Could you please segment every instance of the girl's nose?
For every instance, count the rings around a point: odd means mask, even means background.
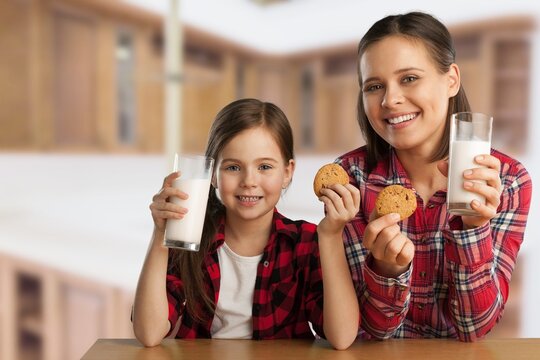
[[[257,182],[256,181],[256,175],[254,171],[247,169],[244,173],[242,179],[241,185],[245,187],[251,187],[256,186]]]

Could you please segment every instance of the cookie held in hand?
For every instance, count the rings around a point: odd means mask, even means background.
[[[392,185],[384,188],[378,195],[376,199],[375,205],[378,217],[386,215],[390,213],[398,213],[402,219],[399,220],[404,220],[415,212],[417,205],[415,193],[411,190],[399,185]]]
[[[340,184],[345,185],[349,183],[349,177],[346,171],[338,164],[333,163],[331,164],[327,164],[321,167],[318,171],[315,176],[313,185],[314,191],[318,198],[323,195],[320,192],[322,188],[328,187],[334,184]]]

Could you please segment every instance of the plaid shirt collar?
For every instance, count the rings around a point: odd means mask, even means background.
[[[376,167],[368,176],[368,182],[380,186],[387,186],[395,184],[400,184],[411,189],[412,185],[404,168],[396,154],[395,150],[391,148],[389,156],[382,161],[379,161]]]
[[[269,241],[265,249],[272,245],[276,238],[281,239],[286,239],[292,242],[296,241],[297,233],[292,231],[291,227],[286,226],[283,221],[284,216],[279,213],[275,207],[273,211],[272,228],[270,234]],[[218,248],[222,246],[225,240],[225,216],[222,216],[217,227],[217,231],[210,249],[209,253],[212,254],[216,252]],[[285,236],[278,236],[283,235]]]

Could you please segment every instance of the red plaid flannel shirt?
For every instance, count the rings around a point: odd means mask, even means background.
[[[253,339],[308,338],[315,338],[307,322],[311,322],[314,330],[323,337],[322,323],[323,319],[323,288],[318,245],[315,225],[304,221],[295,221],[285,218],[275,210],[273,221],[273,227],[268,243],[258,266],[252,307]],[[193,320],[189,313],[185,311],[182,281],[176,274],[168,273],[166,283],[171,329],[175,327],[177,321],[182,321],[175,338],[210,338],[213,314],[209,314],[209,321],[201,324]],[[210,251],[204,260],[203,269],[209,295],[217,304],[220,288],[220,269],[216,250],[224,243],[224,222],[222,221]]]
[[[417,195],[418,206],[415,213],[401,223],[402,232],[415,244],[415,255],[411,266],[408,271],[397,278],[385,278],[374,273],[370,267],[371,255],[362,245],[363,234],[379,191],[388,185],[399,184],[412,189],[412,184],[394,152],[386,160],[379,162],[371,173],[366,173],[366,148],[361,147],[336,159],[348,172],[352,183],[360,189],[362,202],[360,211],[356,218],[346,226],[344,234],[347,256],[358,295],[362,318],[360,335],[364,338],[422,338],[441,337],[458,338],[463,341],[472,341],[483,336],[490,331],[500,318],[509,292],[509,285],[517,254],[523,239],[531,198],[532,182],[525,168],[517,161],[493,149],[491,153],[501,161],[500,176],[503,188],[497,215],[485,226],[463,231],[461,217],[448,214],[446,208],[446,190],[436,192],[426,205]]]

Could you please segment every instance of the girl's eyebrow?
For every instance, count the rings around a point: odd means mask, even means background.
[[[425,73],[425,70],[419,68],[413,67],[406,67],[408,68],[404,68],[396,70],[393,74],[396,75],[406,72],[411,71],[418,71],[424,73]],[[380,80],[380,78],[378,77],[370,77],[363,81],[362,85],[363,85],[370,82]]]
[[[256,162],[266,161],[269,162],[278,162],[278,160],[274,158],[268,157],[264,157],[262,158],[258,158],[253,160]],[[235,162],[242,163],[243,161],[239,159],[231,158],[226,158],[222,159],[222,161],[223,163],[228,162]]]

